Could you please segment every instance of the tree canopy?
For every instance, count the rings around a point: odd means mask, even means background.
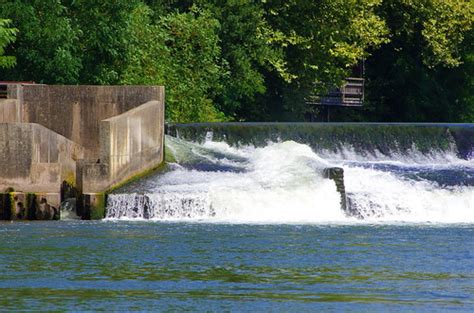
[[[437,121],[444,122],[455,121],[474,122],[472,94],[473,53],[472,40],[473,7],[472,2],[452,0],[406,1],[385,0],[379,10],[379,14],[386,22],[390,30],[390,41],[374,52],[367,61],[368,101],[366,109],[380,121]]]
[[[305,100],[313,94],[321,94],[342,83],[344,78],[351,75],[354,66],[366,62],[366,105],[360,110],[335,110],[335,120],[378,121],[474,121],[474,102],[472,94],[474,55],[472,44],[473,1],[445,0],[262,0],[258,1],[242,0],[51,0],[0,0],[0,79],[33,81],[54,84],[158,84],[167,86],[167,120],[178,122],[217,121],[266,121],[301,120],[319,114],[319,109]]]
[[[15,41],[17,29],[8,27],[12,20],[4,19],[0,19],[0,68],[7,68],[12,67],[16,64],[16,60],[14,56],[4,56],[5,51],[5,47],[9,44]]]

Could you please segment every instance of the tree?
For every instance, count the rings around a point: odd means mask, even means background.
[[[224,116],[213,104],[212,99],[220,89],[219,80],[223,72],[220,62],[220,52],[219,39],[216,32],[220,24],[205,10],[200,10],[195,7],[188,13],[173,13],[162,17],[153,25],[150,20],[151,12],[148,7],[142,6],[134,11],[134,18],[130,26],[131,48],[127,57],[131,61],[125,70],[121,82],[129,84],[164,84],[167,88],[167,105],[166,116],[168,120],[178,122],[214,121],[223,120]]]
[[[277,120],[302,120],[305,113],[312,112],[314,108],[307,105],[305,100],[312,94],[322,94],[332,87],[340,85],[343,78],[349,75],[353,66],[368,56],[371,50],[376,48],[387,41],[387,29],[383,20],[376,14],[376,10],[380,4],[380,0],[325,0],[319,1],[281,0],[266,2],[265,6],[266,18],[274,31],[274,43],[279,43],[285,54],[284,60],[290,79],[283,80],[270,71],[265,74],[268,90],[265,96],[260,99],[257,106],[265,113],[259,116],[266,119]]]
[[[12,20],[12,25],[18,29],[17,39],[14,45],[10,44],[6,49],[7,53],[16,57],[17,66],[5,71],[4,78],[12,80],[32,80],[43,83],[77,83],[79,78],[79,71],[82,66],[78,49],[78,30],[73,27],[67,15],[67,8],[58,0],[47,1],[37,0],[28,1],[24,0],[10,1],[0,0],[0,11],[2,15]]]
[[[449,0],[404,1],[398,0],[384,0],[377,13],[386,21],[390,31],[390,42],[384,45],[367,60],[367,96],[366,119],[382,121],[472,121],[474,108],[472,96],[472,74],[473,70],[472,51],[472,33],[473,11],[472,2]]]
[[[201,1],[202,5],[211,12],[213,17],[219,20],[220,26],[218,32],[222,52],[221,56],[226,74],[221,76],[222,89],[214,99],[217,106],[230,117],[239,118],[242,112],[248,111],[255,101],[255,96],[266,93],[266,87],[264,73],[266,71],[274,72],[276,76],[283,78],[287,75],[283,52],[279,43],[275,42],[276,34],[265,19],[265,11],[262,3],[251,1],[232,0],[222,1],[213,0],[209,1]]]
[[[473,10],[472,1],[446,0],[276,0],[269,1],[233,0],[50,0],[0,0],[0,13],[12,23],[0,19],[0,56],[0,66],[10,68],[2,69],[2,79],[35,81],[44,83],[131,84],[164,84],[167,88],[167,119],[181,122],[230,120],[249,121],[303,120],[305,116],[317,114],[318,109],[306,103],[309,96],[324,93],[343,82],[344,78],[350,75],[354,65],[366,60],[366,105],[361,113],[344,111],[334,117],[341,120],[420,121],[474,121],[472,32]],[[15,29],[19,30],[14,44]],[[17,67],[11,68],[16,57]]]
[[[80,73],[81,83],[100,84],[115,84],[119,83],[122,72],[128,65],[128,52],[130,39],[127,30],[131,21],[133,11],[143,3],[139,0],[117,0],[113,1],[105,0],[69,0],[64,2],[68,8],[71,19],[76,28],[80,30],[78,47],[81,52],[82,60],[82,67]]]
[[[12,20],[4,19],[0,19],[0,68],[8,68],[12,67],[16,64],[16,60],[14,56],[4,56],[5,51],[5,47],[9,44],[15,41],[17,30],[16,28],[10,28],[9,26]]]
[[[225,114],[228,118],[237,119],[240,111],[247,112],[258,94],[264,94],[266,88],[262,69],[277,71],[281,75],[285,76],[283,54],[279,46],[272,44],[273,33],[264,17],[265,12],[261,3],[251,1],[229,0],[225,1],[203,0],[198,1],[178,0],[148,0],[147,3],[154,12],[150,15],[159,20],[167,13],[171,16],[177,12],[184,14],[192,13],[198,6],[212,19],[218,21],[219,26],[215,28],[215,32],[213,36],[217,36],[220,52],[215,61],[220,68],[219,79],[215,83],[214,88],[208,89],[207,98],[212,102],[214,107]]]

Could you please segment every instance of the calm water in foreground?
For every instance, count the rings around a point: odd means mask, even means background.
[[[423,225],[319,225],[246,225],[148,222],[60,222],[6,223],[0,224],[0,265],[0,310],[103,310],[288,311],[342,310],[359,311],[447,311],[474,311],[474,225],[435,226]]]

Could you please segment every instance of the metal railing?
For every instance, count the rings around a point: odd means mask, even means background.
[[[7,84],[0,84],[0,99],[6,99],[8,96],[8,89]]]
[[[331,90],[326,94],[322,95],[315,95],[308,99],[307,103],[312,104],[326,106],[362,106],[364,99],[364,85],[365,81],[364,78],[348,77],[340,88],[335,88]]]
[[[21,84],[19,85],[31,84],[35,84],[35,82],[29,81],[0,81],[0,99],[7,99],[8,97],[8,85],[14,85]]]

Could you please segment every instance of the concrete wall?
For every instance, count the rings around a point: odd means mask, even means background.
[[[63,180],[73,184],[76,179],[76,160],[83,158],[84,152],[82,147],[62,136],[38,124],[8,123],[0,123],[0,192],[10,187],[17,191],[28,192],[59,192]]]
[[[164,103],[164,88],[156,86],[61,86],[39,85],[8,85],[8,97],[17,101],[16,105],[9,103],[8,116],[0,117],[0,121],[11,122],[38,123],[58,133],[84,147],[86,158],[99,159],[100,155],[100,122],[104,120],[123,113],[149,101],[155,100]],[[17,111],[13,113],[13,106]]]
[[[57,218],[57,209],[61,199],[73,198],[77,200],[77,213],[83,218],[101,218],[104,214],[106,194],[103,192],[157,167],[163,162],[164,120],[164,88],[155,86],[60,86],[11,84],[7,88],[7,99],[0,100],[0,219],[44,219]],[[9,187],[19,192],[12,193]]]
[[[20,102],[15,99],[0,99],[0,123],[6,123],[13,122],[11,123],[17,122],[21,122],[20,114],[19,114],[21,111],[19,107],[19,103]]]
[[[78,186],[83,193],[91,193],[103,191],[112,187],[143,172],[155,167],[162,163],[163,159],[164,129],[164,107],[160,101],[150,101],[140,106],[115,117],[100,121],[100,163],[92,160],[81,162],[78,168]]]

